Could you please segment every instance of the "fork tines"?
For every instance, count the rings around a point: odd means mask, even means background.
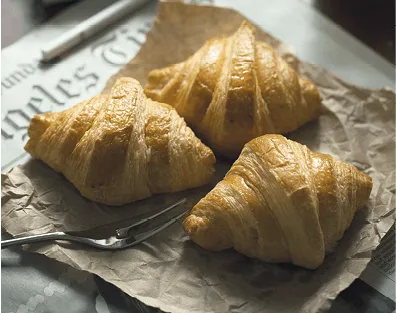
[[[116,236],[118,239],[127,238],[131,236],[129,234],[132,230],[137,231],[141,227],[148,224],[151,221],[171,210],[176,207],[186,202],[186,198],[184,198],[175,203],[168,206],[159,212],[141,220],[129,226],[122,228],[116,229]],[[151,230],[147,235],[144,240],[156,234],[162,230],[170,226],[176,222],[182,217],[184,216],[186,212],[182,212],[184,213],[179,214],[160,226]]]

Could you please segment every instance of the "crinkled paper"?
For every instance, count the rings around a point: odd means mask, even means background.
[[[327,153],[353,164],[373,178],[374,187],[368,205],[359,212],[333,254],[328,255],[323,265],[313,271],[290,265],[274,265],[247,258],[231,250],[213,253],[205,251],[190,241],[183,232],[180,222],[151,239],[133,248],[116,252],[102,251],[67,243],[43,243],[26,247],[31,251],[41,253],[72,266],[95,274],[148,305],[170,312],[315,312],[327,309],[332,300],[356,278],[360,275],[370,260],[372,252],[395,221],[395,93],[389,89],[371,90],[357,87],[343,81],[320,67],[300,61],[291,53],[288,47],[258,28],[257,38],[273,45],[278,51],[297,71],[315,82],[323,98],[323,113],[317,121],[308,124],[288,136],[292,139],[307,145],[311,150]],[[93,231],[99,234],[109,233],[117,225],[126,225],[167,204],[186,196],[189,201],[178,212],[189,209],[214,186],[231,165],[219,162],[216,180],[209,186],[176,194],[158,196],[120,207],[109,207],[93,203],[83,198],[66,179],[39,161],[31,161],[2,175],[2,228],[15,236],[43,233],[58,230],[85,230],[108,224]],[[180,3],[160,3],[157,19],[138,55],[115,76],[133,76],[144,84],[149,70],[185,60],[209,38],[229,35],[237,29],[244,17],[231,9],[188,5]],[[116,77],[112,77],[106,86],[107,90]]]

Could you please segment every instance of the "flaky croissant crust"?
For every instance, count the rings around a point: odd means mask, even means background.
[[[131,78],[119,78],[113,87],[109,95],[101,94],[61,112],[36,115],[31,122],[28,133],[30,138],[25,147],[32,156],[41,159],[57,171],[62,172],[86,198],[99,202],[112,205],[119,205],[151,196],[152,194],[172,192],[192,188],[208,183],[214,176],[214,168],[215,158],[211,150],[202,143],[171,106],[147,99],[139,82]]]
[[[255,28],[244,21],[235,34],[227,38],[209,40],[192,56],[184,62],[150,72],[145,90],[146,95],[155,100],[167,103],[175,107],[178,112],[205,142],[217,153],[234,158],[238,156],[245,143],[256,137],[269,133],[287,133],[318,116],[321,98],[313,83],[299,76],[274,50],[269,44],[255,40]]]
[[[372,188],[371,178],[360,172],[353,166],[337,160],[329,155],[312,152],[305,146],[287,139],[280,135],[265,135],[250,141],[244,148],[240,156],[222,181],[218,183],[214,189],[194,207],[184,222],[185,231],[194,242],[209,250],[220,250],[232,247],[243,254],[270,262],[290,262],[311,269],[318,267],[324,260],[325,252],[330,252],[350,224],[356,211],[367,202]]]

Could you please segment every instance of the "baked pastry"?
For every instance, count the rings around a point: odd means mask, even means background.
[[[110,95],[101,94],[61,112],[36,115],[32,120],[28,132],[30,138],[25,147],[32,156],[41,159],[55,170],[64,174],[84,196],[91,200],[111,205],[119,205],[145,198],[158,193],[174,192],[203,185],[209,182],[215,175],[215,158],[211,150],[202,143],[171,106],[147,99],[139,82],[131,78],[119,78],[112,88]]]
[[[305,146],[279,135],[264,135],[253,140],[246,144],[240,156],[221,182],[204,198],[194,207],[184,222],[185,231],[192,240],[205,249],[214,250],[233,248],[243,254],[270,262],[291,262],[297,265],[312,269],[322,264],[326,252],[330,252],[349,226],[356,211],[367,202],[372,188],[371,178],[360,172],[353,166],[337,160],[329,155],[312,152]]]
[[[278,55],[270,45],[255,40],[255,28],[244,21],[235,34],[227,38],[209,40],[192,56],[184,62],[150,72],[145,90],[146,95],[155,100],[167,103],[173,106],[200,138],[212,148],[214,152],[232,158],[237,158],[243,147],[249,140],[268,133],[287,133],[318,117],[321,99],[317,89],[313,83],[301,77]]]

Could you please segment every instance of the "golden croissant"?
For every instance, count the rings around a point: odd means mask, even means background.
[[[289,262],[311,269],[318,267],[323,262],[325,253],[330,252],[349,226],[356,211],[367,202],[372,188],[371,178],[360,172],[353,166],[337,160],[329,155],[312,152],[305,146],[279,135],[264,135],[253,140],[246,144],[240,156],[221,182],[204,198],[195,206],[184,221],[184,228],[189,237],[201,247],[211,250],[219,250],[233,248],[243,254],[269,262]]]
[[[63,173],[85,197],[91,200],[111,205],[119,205],[145,198],[158,193],[174,192],[207,184],[214,176],[215,158],[211,150],[202,143],[171,106],[147,99],[139,82],[131,78],[119,78],[112,88],[110,95],[99,95],[61,112],[36,115],[31,122],[28,132],[30,138],[25,147],[32,156],[41,159],[57,171]]]
[[[209,40],[192,56],[184,62],[150,72],[145,90],[146,95],[155,100],[171,104],[193,129],[199,137],[211,147],[216,153],[233,158],[237,157],[245,144],[252,139],[268,133],[286,133],[296,129],[305,123],[316,118],[319,114],[321,98],[313,83],[301,77],[266,43],[255,40],[255,28],[245,21],[233,36],[226,38]]]

